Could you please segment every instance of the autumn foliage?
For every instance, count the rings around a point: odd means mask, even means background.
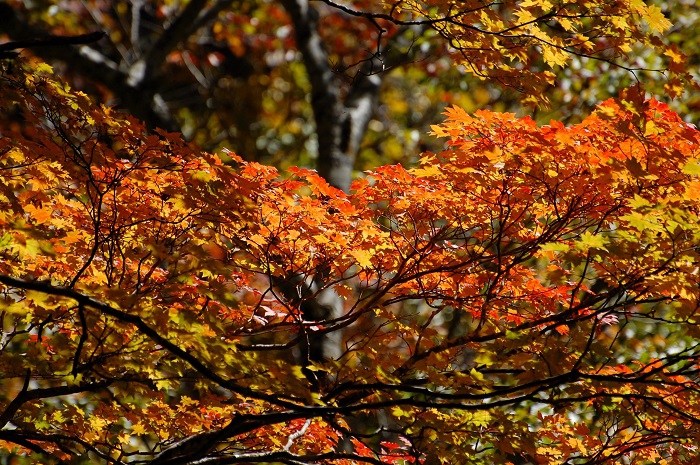
[[[297,168],[286,174],[232,155],[233,168],[167,132],[148,133],[139,121],[97,104],[54,78],[48,66],[3,62],[0,86],[0,265],[2,336],[0,348],[0,455],[20,456],[25,463],[186,464],[274,463],[312,464],[411,463],[696,463],[700,426],[698,323],[699,278],[700,133],[663,105],[632,88],[602,105],[580,124],[568,127],[556,122],[540,127],[528,118],[482,111],[472,115],[450,107],[446,121],[432,129],[449,142],[443,153],[424,153],[418,167],[383,166],[354,181],[349,195],[330,186],[313,171]],[[303,317],[302,305],[331,290],[343,298],[343,314],[321,322]],[[310,339],[335,335],[341,346],[335,359],[315,360],[309,356]]]
[[[660,36],[672,26],[659,6],[641,1],[612,1],[604,0],[559,2],[547,0],[506,1],[495,3],[479,1],[452,2],[441,0],[357,2],[359,10],[353,12],[358,16],[372,8],[372,4],[380,3],[384,14],[374,13],[383,22],[375,23],[378,29],[385,24],[400,25],[429,24],[449,45],[449,53],[453,60],[474,76],[518,90],[524,94],[524,100],[544,104],[550,102],[547,93],[540,92],[556,82],[555,70],[569,66],[572,56],[587,57],[597,61],[614,64],[633,71],[642,71],[633,65],[625,63],[633,47],[640,44],[657,50],[668,58],[668,80],[664,87],[669,94],[676,96],[682,93],[683,83],[692,80],[684,66],[685,56],[675,47],[669,47]],[[321,1],[338,8],[339,3],[332,0]],[[390,34],[396,29],[390,28],[384,34]]]

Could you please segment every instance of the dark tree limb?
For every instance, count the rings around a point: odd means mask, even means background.
[[[159,75],[158,70],[169,54],[180,44],[188,39],[202,27],[206,25],[216,18],[219,13],[233,4],[235,0],[220,0],[210,7],[206,8],[207,0],[191,0],[152,45],[140,44],[141,48],[147,50],[143,58],[132,65],[129,72],[130,84],[135,87],[154,79]]]
[[[51,47],[71,45],[82,45],[99,41],[107,35],[102,31],[96,31],[90,33],[78,35],[66,36],[49,35],[45,37],[12,41],[0,44],[0,59],[5,58],[12,58],[19,54],[16,50],[22,48],[30,48]]]
[[[167,57],[178,45],[187,40],[202,27],[208,24],[217,17],[219,13],[233,4],[235,0],[218,0],[207,9],[205,0],[193,0],[184,7],[160,36],[153,44],[139,43],[136,49],[144,51],[140,59],[133,63],[115,62],[96,49],[85,45],[102,37],[104,33],[95,33],[70,37],[46,36],[45,31],[34,26],[15,9],[9,5],[0,3],[0,29],[12,39],[11,45],[6,45],[9,49],[4,51],[0,47],[0,58],[5,54],[14,55],[13,50],[20,47],[17,42],[32,48],[37,55],[48,60],[55,59],[70,64],[71,68],[92,80],[104,84],[120,99],[119,104],[136,117],[144,121],[150,129],[158,127],[171,131],[178,131],[179,128],[159,91],[157,83],[161,76],[161,67]],[[78,48],[71,45],[83,45]]]
[[[20,391],[15,398],[14,398],[0,415],[0,428],[3,428],[25,401],[29,387],[29,383],[31,379],[31,370],[28,369],[24,379],[23,386]]]
[[[0,275],[0,283],[17,289],[32,290],[52,295],[66,297],[77,301],[79,305],[94,309],[119,321],[133,325],[142,333],[169,352],[188,364],[205,378],[225,389],[247,397],[266,401],[273,405],[285,408],[300,408],[298,404],[278,396],[262,393],[236,384],[220,375],[215,368],[206,364],[194,355],[161,335],[158,331],[150,326],[139,316],[119,309],[67,287],[55,286],[46,281],[29,281],[5,275]]]
[[[21,407],[25,403],[34,400],[70,395],[88,392],[94,392],[107,387],[114,382],[111,380],[105,380],[97,382],[86,382],[75,385],[50,387],[46,388],[28,389],[30,378],[30,371],[28,370],[22,390],[20,392],[7,407],[0,417],[0,428],[2,428],[14,415]]]
[[[329,56],[319,32],[319,12],[306,0],[282,0],[292,20],[297,47],[302,57],[312,88],[312,104],[318,140],[317,172],[331,185],[347,192],[353,177],[354,164],[369,123],[377,107],[380,88],[387,73],[393,66],[410,59],[414,53],[412,46],[415,35],[421,35],[428,29],[427,25],[405,27],[382,46],[379,42],[384,31],[375,23],[380,35],[375,53],[359,64],[359,69],[350,83],[345,99],[341,98],[340,87],[344,84],[329,62]]]
[[[22,435],[20,431],[16,430],[0,430],[0,439],[19,445],[31,451],[36,454],[43,455],[47,457],[52,456],[49,452]],[[56,463],[63,465],[67,462],[60,460],[56,460]]]
[[[333,186],[348,192],[352,176],[354,160],[342,151],[343,132],[347,119],[347,111],[340,100],[339,84],[329,63],[328,54],[318,30],[319,12],[310,5],[309,0],[284,0],[283,3],[291,17],[294,27],[296,43],[302,57],[311,84],[312,92],[311,99],[314,115],[318,140],[318,150],[317,169],[320,175]]]
[[[63,46],[41,47],[32,49],[35,54],[45,60],[56,60],[70,64],[71,69],[85,76],[89,79],[103,84],[121,99],[120,105],[136,117],[143,120],[150,127],[160,127],[170,130],[177,129],[171,117],[159,111],[152,99],[128,85],[129,74],[123,63],[119,64],[110,59],[95,48],[84,45],[77,47],[70,45]],[[33,40],[38,37],[45,37],[45,31],[32,25],[8,4],[0,2],[0,29],[14,41]]]

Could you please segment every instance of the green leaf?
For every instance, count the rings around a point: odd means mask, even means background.
[[[470,375],[474,378],[480,381],[483,381],[485,376],[474,368],[473,367],[470,371]]]
[[[558,242],[553,242],[544,244],[539,249],[543,252],[567,252],[570,248],[569,244]]]
[[[684,165],[682,169],[682,172],[689,175],[700,175],[700,160],[696,159],[693,159]]]
[[[630,206],[636,209],[647,207],[651,206],[651,203],[649,201],[642,197],[637,194],[635,194],[633,199],[629,200],[628,202]]]
[[[585,252],[592,248],[604,250],[607,250],[605,246],[607,242],[606,237],[599,234],[594,234],[587,230],[580,238],[574,247],[578,250]]]

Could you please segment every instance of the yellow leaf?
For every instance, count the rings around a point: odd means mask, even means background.
[[[35,68],[36,73],[53,74],[53,67],[46,63],[40,63],[36,65],[35,66],[34,70]]]
[[[292,369],[292,374],[298,379],[306,379],[306,375],[302,372],[302,367],[298,365],[295,365]]]
[[[539,248],[543,252],[567,252],[570,248],[569,244],[552,242],[544,244]]]
[[[562,18],[557,18],[557,21],[565,30],[570,32],[575,30],[576,28],[574,24],[569,19],[561,17]]]
[[[516,12],[515,15],[518,19],[518,22],[520,25],[524,25],[532,23],[535,19],[535,16],[528,10],[523,9]]]
[[[330,242],[330,241],[326,235],[320,234],[318,234],[313,236],[317,243],[321,244],[325,244]]]
[[[647,13],[642,17],[645,21],[654,32],[663,32],[670,28],[672,24],[664,15],[660,8],[654,5],[652,5],[647,8]]]
[[[628,201],[629,205],[634,208],[637,209],[651,206],[651,204],[648,200],[643,197],[642,197],[637,194],[635,194],[633,199]]]
[[[647,215],[637,212],[633,212],[629,214],[621,216],[620,219],[627,222],[629,226],[636,229],[641,232],[648,230],[656,230],[658,226],[655,221],[653,221],[647,218]]]
[[[617,114],[617,109],[610,106],[604,105],[600,105],[595,109],[595,114],[599,117],[604,120],[610,120],[614,118]]]
[[[693,175],[699,175],[700,173],[700,160],[694,159],[692,160],[691,160],[683,166],[682,171],[684,174]]]
[[[545,62],[551,66],[557,65],[563,67],[567,64],[568,54],[562,50],[558,48],[549,46],[543,46],[543,58]]]
[[[400,419],[403,417],[411,417],[411,411],[409,410],[404,410],[400,408],[402,407],[396,406],[391,409],[392,413],[396,418]]]
[[[587,231],[581,235],[579,242],[575,246],[577,250],[584,251],[584,252],[592,248],[607,250],[605,246],[607,242],[606,238],[599,234],[593,234],[589,231]]]
[[[668,48],[664,53],[664,55],[670,57],[672,63],[677,64],[683,63],[685,59],[686,58],[684,54],[678,50],[673,48]]]
[[[363,268],[369,268],[373,265],[371,259],[373,255],[372,251],[369,251],[361,249],[356,249],[349,252],[356,260],[358,265]]]
[[[685,198],[689,199],[690,200],[695,200],[700,198],[700,183],[696,182],[694,182],[687,186],[685,193]]]
[[[93,431],[98,432],[102,431],[108,424],[108,422],[103,418],[95,416],[91,416],[89,420],[89,422],[90,426]]]
[[[411,170],[411,173],[417,176],[423,177],[440,176],[442,173],[438,165],[424,165],[420,168],[415,168]]]
[[[250,242],[254,243],[260,246],[264,246],[267,242],[267,241],[262,235],[258,234],[255,234],[246,240]]]
[[[484,375],[475,369],[473,367],[470,372],[470,374],[473,378],[477,380],[482,381],[484,380]]]
[[[24,207],[24,211],[28,213],[31,218],[33,219],[35,224],[42,224],[46,222],[51,219],[51,215],[53,212],[51,208],[42,207],[38,208],[33,205],[28,205]]]

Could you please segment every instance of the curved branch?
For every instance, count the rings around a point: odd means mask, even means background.
[[[33,48],[75,45],[92,43],[100,40],[106,36],[106,33],[102,31],[97,31],[78,35],[63,36],[51,35],[40,38],[34,38],[7,42],[0,45],[0,59],[16,56],[19,52],[13,52],[20,48]]]
[[[0,283],[19,289],[32,290],[52,295],[66,297],[77,301],[81,305],[92,308],[120,321],[131,324],[156,343],[160,345],[166,350],[187,363],[195,370],[206,378],[223,388],[240,395],[265,401],[277,406],[287,408],[300,408],[298,404],[285,400],[280,399],[279,396],[264,394],[238,385],[224,378],[216,373],[215,369],[206,365],[191,353],[162,336],[154,329],[144,322],[139,316],[125,312],[93,298],[80,293],[71,288],[56,286],[46,281],[29,281],[0,274]]]

